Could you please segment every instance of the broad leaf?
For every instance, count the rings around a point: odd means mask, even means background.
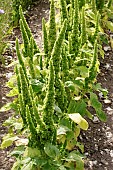
[[[3,149],[8,147],[12,145],[12,143],[18,139],[20,139],[16,136],[12,136],[8,135],[4,137],[3,140],[2,144],[1,145],[2,150]]]
[[[45,147],[44,148],[45,153],[50,157],[54,159],[55,158],[59,156],[60,156],[60,152],[58,148],[55,146],[49,143],[46,143]]]
[[[65,135],[67,131],[71,131],[68,127],[64,126],[61,125],[57,130],[57,136],[61,135]]]
[[[86,108],[87,106],[85,102],[84,101],[84,100],[79,101],[71,100],[71,101],[68,108],[68,113],[79,113],[83,116],[84,116],[86,112]]]
[[[83,78],[85,78],[89,76],[88,69],[86,66],[80,66],[76,69],[79,70],[80,74]]]
[[[61,114],[62,112],[60,108],[56,105],[55,104],[54,109],[56,112]]]
[[[108,22],[107,20],[106,25],[108,28],[109,29],[113,32],[113,22],[109,21]]]
[[[72,161],[76,162],[76,169],[74,170],[84,170],[84,163],[81,156],[79,155],[74,151],[70,152],[70,153],[66,159],[66,161],[72,162],[70,161],[74,162]]]
[[[33,162],[31,160],[30,162],[22,167],[21,170],[33,170]],[[34,168],[34,170],[35,170],[35,169]]]
[[[97,95],[91,92],[90,94],[90,98],[91,106],[95,109],[101,109],[102,107],[102,105],[99,101]]]
[[[101,121],[106,122],[107,118],[107,117],[104,111],[100,110],[102,109],[97,109],[96,112],[97,115]]]
[[[69,114],[70,119],[72,120],[79,125],[81,129],[86,130],[88,129],[88,122],[78,113],[72,113],[74,114]]]
[[[27,147],[25,151],[24,156],[27,157],[33,158],[37,156],[37,157],[40,156],[40,151],[36,148]]]
[[[18,95],[18,91],[17,87],[15,87],[11,90],[10,91],[6,96],[8,97],[12,97]]]
[[[12,107],[12,103],[11,102],[6,104],[1,108],[0,107],[0,112],[4,112],[10,110]]]

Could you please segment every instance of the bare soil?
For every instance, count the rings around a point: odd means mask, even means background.
[[[84,143],[85,147],[85,153],[86,157],[85,162],[85,170],[112,170],[113,162],[113,107],[113,52],[111,48],[106,46],[105,47],[105,58],[101,60],[100,71],[101,71],[98,77],[98,82],[102,83],[102,87],[107,89],[108,91],[108,101],[104,101],[100,94],[100,100],[103,104],[103,109],[107,115],[107,122],[105,123],[99,121],[95,115],[93,121],[89,120],[88,121],[90,126],[89,127],[88,131],[84,132],[82,132],[81,137],[81,141]],[[7,67],[7,65],[11,63],[13,59],[15,59],[16,58],[15,53],[15,40],[17,36],[21,42],[21,37],[20,32],[18,28],[15,28],[11,36],[9,38],[10,46],[6,51],[4,55],[5,59],[5,66],[0,63],[0,107],[1,107],[6,103],[10,102],[11,100],[10,98],[6,97],[6,93],[7,94],[9,90],[6,86],[6,83],[10,77],[13,73],[13,68],[11,67]],[[38,4],[35,4],[29,11],[27,15],[27,20],[39,47],[43,45],[40,43],[42,38],[41,32],[42,28],[42,20],[43,16],[46,20],[48,20],[49,12],[49,3],[47,2],[42,1]],[[10,147],[4,150],[0,150],[0,170],[11,170],[12,165],[14,161],[15,160],[8,155],[9,153],[12,149],[12,147]],[[7,132],[7,128],[2,125],[2,124],[7,118],[11,116],[12,112],[13,111],[9,111],[4,113],[0,113],[0,144],[2,140],[2,138]],[[91,113],[95,114],[93,109]]]

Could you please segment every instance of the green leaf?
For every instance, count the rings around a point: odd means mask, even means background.
[[[17,146],[19,147],[15,148],[15,150],[14,150],[9,154],[12,156],[18,157],[22,155],[24,153],[25,147],[23,146]]]
[[[17,87],[15,87],[11,90],[10,91],[6,96],[8,97],[12,97],[18,95],[18,91]]]
[[[27,147],[25,151],[24,156],[27,157],[33,158],[37,156],[37,157],[40,156],[40,152],[39,149],[35,148]]]
[[[108,22],[107,20],[106,25],[108,28],[109,29],[113,32],[113,22],[109,21]]]
[[[76,162],[76,169],[74,170],[84,170],[84,163],[81,156],[76,153],[76,151],[71,151],[73,152],[69,153],[68,157],[64,160],[71,162],[72,160],[72,162]]]
[[[26,165],[25,165],[20,169],[23,170],[33,170],[33,162],[31,161]]]
[[[92,114],[87,110],[86,111],[86,115],[88,118],[92,120],[93,118]]]
[[[30,82],[30,85],[32,85],[33,91],[37,93],[41,92],[43,87],[43,83],[38,80],[34,79],[33,78]]]
[[[71,100],[69,104],[68,111],[68,113],[74,113],[76,109],[77,103],[75,100]]]
[[[68,108],[68,113],[79,113],[83,116],[84,116],[86,112],[86,108],[87,106],[85,102],[83,101],[85,100],[78,101],[76,102],[75,100],[71,100],[71,101]]]
[[[101,121],[106,122],[107,118],[107,117],[104,111],[100,110],[102,109],[97,109],[96,112],[97,115]]]
[[[38,157],[35,157],[34,160],[34,164],[39,167],[41,167],[45,165],[46,163],[47,165],[47,159],[42,158]]]
[[[63,165],[59,167],[59,170],[66,170],[66,169]]]
[[[86,130],[88,129],[88,122],[78,113],[72,113],[74,114],[69,114],[69,118],[79,125],[81,129]]]
[[[89,75],[88,68],[85,66],[81,66],[77,67],[77,69],[80,73],[80,75],[84,78],[88,77]]]
[[[18,160],[18,161],[14,163],[12,168],[10,169],[13,170],[19,170],[21,165],[21,161]]]
[[[74,91],[75,90],[75,86],[73,82],[71,81],[67,81],[66,83],[65,81],[65,86],[69,88],[70,90]]]
[[[54,109],[56,112],[61,114],[62,112],[60,108],[56,105],[55,104]]]
[[[10,79],[6,84],[6,86],[10,88],[14,88],[15,86],[16,79],[16,75],[13,75]]]
[[[2,150],[3,149],[8,147],[12,145],[12,143],[18,139],[20,139],[16,136],[13,136],[13,137],[9,135],[8,135],[4,137],[3,140],[2,144],[1,145]]]
[[[102,108],[102,104],[99,102],[97,95],[91,92],[90,94],[90,98],[91,106],[96,110],[101,109]]]
[[[61,135],[65,135],[67,133],[65,132],[71,131],[68,127],[61,125],[57,130],[57,136]]]
[[[59,156],[60,156],[60,152],[58,148],[55,146],[49,143],[46,143],[44,149],[45,153],[50,157],[54,159],[55,158]]]
[[[10,110],[12,107],[12,103],[11,102],[6,104],[1,108],[0,107],[0,112],[4,112]]]
[[[84,152],[84,145],[82,143],[78,142],[77,141],[76,146],[78,146],[82,153]]]

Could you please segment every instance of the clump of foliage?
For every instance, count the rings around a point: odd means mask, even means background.
[[[67,0],[60,0],[59,6],[60,8],[60,21],[57,25],[55,12],[56,12],[54,0],[51,0],[49,23],[47,25],[44,19],[42,20],[43,46],[43,50],[39,49],[36,43],[29,27],[25,19],[22,11],[22,7],[19,8],[20,22],[20,26],[23,42],[22,48],[21,49],[17,38],[16,43],[16,50],[18,59],[18,63],[15,69],[15,74],[7,84],[12,89],[8,95],[9,96],[18,96],[13,102],[8,104],[1,109],[1,111],[7,110],[11,108],[15,109],[15,115],[3,124],[10,126],[10,130],[8,135],[4,137],[1,147],[4,148],[10,146],[15,141],[16,145],[18,145],[11,154],[16,157],[17,161],[13,165],[12,170],[26,169],[33,170],[45,170],[49,169],[60,170],[84,170],[83,154],[84,150],[84,146],[77,140],[81,129],[86,130],[88,129],[88,123],[85,119],[86,115],[89,119],[93,119],[93,115],[89,111],[90,106],[95,109],[96,114],[101,121],[106,121],[106,115],[102,109],[102,105],[99,101],[95,91],[101,91],[105,97],[107,92],[97,82],[96,78],[99,72],[99,61],[98,54],[100,51],[99,44],[99,16],[100,18],[99,12],[94,13],[97,9],[95,3],[95,9],[90,7],[90,11],[93,17],[93,26],[91,23],[88,11],[85,7],[85,0],[82,5],[79,0],[65,1]],[[93,32],[88,31],[93,28]],[[70,4],[67,10],[67,4]]]

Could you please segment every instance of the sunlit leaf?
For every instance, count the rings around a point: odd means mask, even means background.
[[[64,126],[60,126],[57,130],[57,135],[65,135],[67,131],[71,131],[68,127]]]
[[[109,21],[108,22],[107,20],[106,25],[108,28],[109,29],[113,32],[113,22]]]
[[[70,119],[72,120],[79,125],[81,129],[86,130],[88,129],[88,122],[78,113],[72,113],[74,114],[69,114]]]
[[[6,96],[8,97],[12,97],[18,95],[18,89],[19,88],[15,87],[11,90],[10,91]]]
[[[2,150],[3,149],[8,147],[12,145],[12,143],[18,139],[20,139],[16,136],[12,136],[8,135],[4,137],[3,140],[2,144],[1,145]]]
[[[27,147],[24,154],[25,157],[29,157],[33,158],[40,155],[40,153],[39,149],[35,148]]]
[[[1,108],[0,107],[0,112],[4,112],[10,110],[12,107],[12,103],[11,102],[6,104]]]

